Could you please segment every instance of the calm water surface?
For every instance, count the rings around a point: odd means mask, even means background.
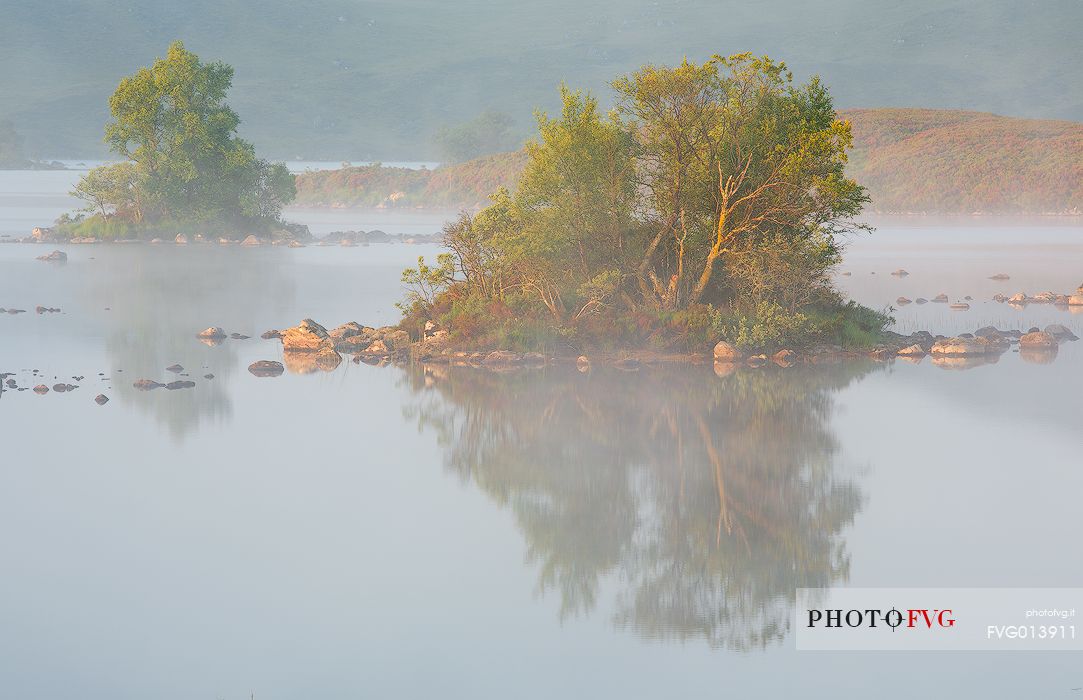
[[[579,373],[567,366],[505,375],[472,369],[408,370],[344,363],[335,371],[257,379],[245,370],[254,359],[280,359],[280,346],[257,335],[311,316],[330,327],[351,319],[374,325],[395,321],[400,268],[435,248],[399,245],[305,249],[148,246],[67,246],[67,265],[34,261],[48,247],[0,244],[0,306],[29,312],[0,316],[0,367],[23,387],[66,380],[81,387],[70,394],[0,393],[0,562],[0,698],[156,698],[557,697],[1078,697],[1083,677],[1077,654],[798,654],[789,628],[795,587],[803,586],[1082,586],[1080,555],[1083,342],[1065,344],[1053,359],[1004,354],[998,363],[958,371],[926,361],[714,373],[710,366]],[[1083,281],[1083,229],[1067,226],[905,226],[887,223],[872,237],[854,241],[839,283],[860,302],[884,308],[898,296],[974,296],[971,311],[912,305],[896,313],[900,328],[944,332],[1063,323],[1083,336],[1083,316],[1045,306],[1017,309],[985,301],[998,292],[1070,291]],[[0,173],[0,233],[23,234],[68,203],[52,177]],[[438,229],[441,216],[296,211],[294,217],[317,227],[428,233]],[[130,384],[142,376],[168,382],[172,363],[184,365],[195,389],[139,393]],[[254,336],[208,348],[193,335],[210,324]],[[34,314],[38,304],[62,308],[60,314]],[[100,391],[113,399],[101,408],[91,400]]]

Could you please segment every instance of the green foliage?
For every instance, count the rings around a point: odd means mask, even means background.
[[[406,268],[401,275],[401,281],[407,288],[407,294],[405,304],[399,304],[399,308],[405,311],[415,309],[424,312],[431,311],[438,296],[447,290],[454,277],[454,263],[452,254],[442,254],[437,257],[437,263],[434,267],[427,265],[423,256],[418,256],[418,264],[416,268]]]
[[[840,261],[840,233],[864,227],[852,221],[868,198],[861,186],[845,176],[846,152],[851,142],[850,125],[836,118],[830,94],[818,79],[797,87],[784,64],[743,54],[675,67],[648,66],[614,83],[620,110],[603,115],[594,96],[562,86],[560,117],[538,113],[538,138],[526,145],[527,160],[515,194],[501,187],[491,196],[491,204],[473,216],[465,213],[444,229],[444,242],[451,251],[446,270],[436,273],[422,264],[404,274],[412,289],[406,305],[412,314],[428,309],[459,337],[516,344],[558,337],[576,345],[643,343],[665,349],[690,348],[723,335],[744,348],[766,348],[838,336],[848,343],[862,343],[877,330],[843,304],[831,286],[830,271]]]
[[[257,159],[252,145],[235,135],[241,119],[224,101],[233,78],[233,69],[220,62],[204,63],[178,41],[171,44],[165,58],[121,80],[109,103],[113,119],[106,127],[104,138],[113,152],[126,159],[123,163],[95,168],[82,179],[71,194],[84,200],[102,217],[112,217],[135,224],[151,224],[162,221],[185,221],[221,224],[239,231],[275,223],[283,207],[297,194],[293,179],[284,166]]]
[[[804,313],[788,311],[775,302],[765,301],[757,305],[751,314],[737,314],[730,322],[723,325],[722,332],[724,337],[741,349],[773,349],[807,335],[811,327],[809,318]]]
[[[520,145],[521,140],[517,139],[514,130],[514,120],[507,114],[491,109],[483,112],[473,119],[454,127],[439,130],[434,139],[444,162],[454,164],[496,153],[513,150]]]

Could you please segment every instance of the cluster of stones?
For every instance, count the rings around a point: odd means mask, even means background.
[[[920,305],[928,303],[937,303],[950,304],[950,308],[963,310],[971,308],[968,302],[973,300],[971,296],[965,296],[963,300],[951,303],[948,295],[941,293],[930,300],[922,297],[912,300],[904,296],[897,297],[896,303],[900,306],[903,306],[915,303]]]
[[[1009,296],[998,294],[993,297],[994,301],[1020,306],[1031,304],[1052,304],[1062,306],[1083,306],[1083,284],[1072,294],[1060,294],[1049,291],[1045,291],[1032,296],[1022,292]]]
[[[860,352],[829,345],[816,346],[800,354],[788,349],[782,349],[773,353],[745,354],[728,341],[719,341],[712,350],[715,363],[730,364],[743,364],[753,367],[762,366],[770,362],[783,367],[788,367],[799,362],[819,363],[830,360],[866,356],[876,360],[887,360],[894,357],[918,359],[928,356],[935,358],[961,358],[996,357],[1017,344],[1021,353],[1031,353],[1032,360],[1054,355],[1062,342],[1078,340],[1077,336],[1068,328],[1060,324],[1051,324],[1043,330],[1035,327],[1026,331],[1002,330],[989,326],[981,328],[973,332],[950,337],[919,331],[909,335],[886,332],[884,342],[867,351]]]

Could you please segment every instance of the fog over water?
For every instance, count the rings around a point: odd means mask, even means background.
[[[1070,697],[1083,682],[1077,656],[1067,653],[973,654],[797,653],[790,630],[794,589],[803,586],[1074,586],[1083,579],[1078,547],[1083,472],[1080,468],[1083,341],[1064,343],[1055,355],[1035,357],[1008,351],[994,364],[856,361],[834,365],[717,372],[710,365],[579,372],[567,365],[505,374],[470,368],[376,367],[345,361],[335,370],[260,379],[245,370],[256,359],[281,359],[280,344],[257,336],[309,316],[329,327],[351,320],[374,326],[397,321],[401,269],[437,246],[285,247],[0,244],[0,307],[28,310],[0,316],[0,369],[23,387],[67,381],[80,386],[70,393],[0,392],[0,562],[0,696],[25,699],[388,697],[817,697],[1000,697]],[[1083,315],[1049,305],[1011,306],[990,301],[995,293],[1073,291],[1083,280],[1083,226],[970,219],[961,227],[930,221],[881,221],[875,233],[852,240],[837,283],[857,302],[883,309],[900,297],[973,296],[969,311],[914,304],[893,312],[900,330],[945,333],[1063,324],[1083,337]],[[0,173],[0,235],[21,236],[72,208],[69,172]],[[320,235],[346,229],[432,234],[445,218],[440,213],[297,209],[286,214]],[[137,392],[131,384],[141,376],[167,382],[174,362],[197,384],[192,390]],[[212,324],[253,337],[208,347],[193,336]],[[68,252],[68,263],[54,266],[34,259],[56,246]]]

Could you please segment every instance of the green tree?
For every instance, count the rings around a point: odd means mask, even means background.
[[[283,165],[269,163],[256,157],[253,146],[236,135],[240,117],[224,102],[233,78],[233,68],[221,62],[204,63],[178,40],[170,46],[165,57],[121,80],[109,103],[113,120],[106,126],[105,139],[112,151],[127,160],[121,165],[95,169],[76,187],[75,194],[89,202],[103,217],[109,215],[136,222],[175,221],[218,222],[239,227],[275,220],[296,192],[292,177]]]
[[[705,300],[724,298],[729,292],[717,273],[737,249],[781,232],[796,239],[832,237],[843,229],[855,227],[851,220],[868,200],[863,188],[842,173],[851,139],[849,123],[837,119],[828,90],[815,78],[804,86],[795,86],[785,64],[743,53],[725,58],[716,56],[701,66],[685,61],[676,68],[649,66],[614,82],[621,110],[639,143],[640,179],[653,232],[637,268],[643,298],[665,308],[679,308]],[[835,260],[830,250],[823,263]]]

